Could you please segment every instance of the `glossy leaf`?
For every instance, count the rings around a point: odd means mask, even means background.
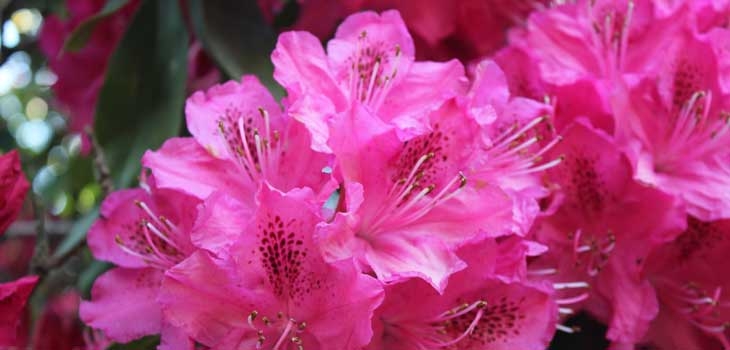
[[[281,96],[283,91],[273,79],[273,67],[270,56],[275,46],[276,35],[272,27],[264,21],[256,1],[197,0],[189,0],[190,11],[196,34],[203,44],[208,54],[212,56],[226,74],[233,79],[237,79],[246,74],[256,74],[264,84],[268,86],[275,95]]]
[[[75,51],[83,48],[90,38],[96,25],[105,18],[113,14],[129,3],[129,0],[108,0],[104,6],[99,12],[80,23],[66,40],[64,44],[63,50],[68,51]]]
[[[178,2],[173,0],[146,0],[136,14],[127,32],[111,58],[97,107],[94,126],[96,136],[105,153],[116,187],[121,188],[130,185],[139,173],[139,161],[145,150],[159,147],[164,140],[177,134],[181,125],[185,93],[188,39]]]

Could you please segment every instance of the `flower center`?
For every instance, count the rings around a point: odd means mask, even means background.
[[[263,315],[260,315],[258,311],[252,311],[249,315],[247,320],[250,328],[256,331],[257,338],[256,349],[263,349],[265,345],[272,345],[271,350],[287,349],[289,343],[298,350],[304,350],[303,342],[300,336],[305,331],[307,326],[306,322],[298,322],[294,319],[286,316],[283,312],[278,312],[275,317],[271,318]]]
[[[175,265],[184,259],[186,255],[181,247],[175,242],[175,238],[180,236],[181,233],[177,226],[170,221],[165,217],[154,213],[145,202],[135,200],[135,204],[141,212],[140,216],[132,229],[131,235],[125,239],[119,233],[115,237],[115,241],[120,248],[127,253],[143,260],[152,266],[165,270]]]
[[[593,4],[589,4],[589,9],[593,23],[593,29],[605,52],[604,53],[610,60],[611,66],[620,69],[623,65],[628,45],[630,26],[633,14],[634,4],[632,1],[628,1],[626,8],[622,11],[614,8],[604,8],[597,10]],[[607,55],[612,52],[614,55]]]
[[[588,275],[592,277],[596,276],[608,261],[610,254],[616,246],[616,237],[610,230],[604,235],[585,235],[580,228],[575,233],[568,236],[573,242],[573,257],[576,267],[585,266],[585,270]]]
[[[563,137],[557,136],[550,142],[534,151],[532,151],[543,137],[539,135],[529,136],[528,133],[535,130],[538,125],[549,120],[545,117],[536,118],[520,128],[516,123],[496,137],[491,146],[486,151],[486,163],[480,166],[480,175],[487,180],[496,180],[500,178],[523,175],[547,170],[561,163],[565,157],[561,156],[547,162],[543,162],[543,155],[560,142]]]
[[[451,138],[439,130],[439,126],[435,124],[434,131],[430,133],[404,143],[404,147],[394,164],[391,179],[392,185],[388,192],[383,205],[368,226],[368,232],[373,233],[387,225],[404,226],[414,222],[430,212],[434,208],[447,201],[457,195],[461,189],[467,185],[466,176],[460,171],[454,168],[454,161],[448,157],[448,149]]]
[[[667,131],[666,140],[656,153],[657,160],[655,164],[655,170],[659,172],[671,172],[676,165],[687,164],[687,160],[699,159],[709,154],[714,154],[726,149],[730,126],[730,113],[723,111],[719,112],[714,118],[710,114],[712,99],[711,92],[698,91],[694,93],[678,114],[672,125]]]
[[[358,37],[357,46],[354,55],[347,60],[350,67],[348,75],[348,84],[351,97],[356,100],[376,110],[381,106],[393,84],[398,72],[398,67],[402,53],[399,44],[391,47],[384,43],[371,43],[366,30]]]
[[[730,302],[723,298],[722,293],[722,287],[718,286],[713,289],[705,289],[700,284],[692,282],[681,284],[667,280],[661,280],[657,282],[662,287],[657,289],[660,293],[660,298],[671,308],[682,315],[689,322],[702,331],[716,338],[722,343],[725,348],[730,348],[730,341],[725,333],[726,329],[730,329],[730,322],[725,315],[730,307]]]
[[[260,181],[275,173],[281,154],[281,138],[278,130],[272,130],[269,113],[259,106],[258,111],[263,121],[263,131],[257,127],[252,116],[244,117],[239,109],[231,108],[227,109],[224,117],[218,120],[219,131],[225,140],[226,145],[236,161],[253,182]]]

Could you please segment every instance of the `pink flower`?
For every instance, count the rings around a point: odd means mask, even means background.
[[[730,299],[727,294],[730,283],[730,279],[722,270],[727,258],[730,239],[730,220],[721,220],[710,222],[704,222],[689,216],[686,230],[675,241],[665,244],[648,259],[645,269],[645,273],[656,289],[661,307],[660,313],[651,326],[643,344],[663,348],[674,347],[691,350],[722,348],[726,349],[730,348],[730,338],[727,333],[730,320]]]
[[[420,280],[414,279],[387,286],[385,302],[376,312],[376,336],[368,348],[389,350],[402,349],[536,349],[545,349],[553,335],[558,311],[552,295],[553,291],[549,284],[529,282],[523,279],[511,279],[500,276],[495,268],[503,259],[524,261],[524,255],[504,256],[497,244],[492,240],[482,240],[459,249],[459,255],[469,266],[451,276],[448,287],[440,294]]]
[[[54,15],[46,17],[38,40],[42,52],[47,57],[50,68],[57,75],[58,79],[52,88],[56,99],[69,116],[70,130],[76,132],[82,132],[84,127],[93,123],[99,92],[104,82],[108,62],[130,23],[141,1],[130,1],[119,10],[101,20],[97,23],[84,47],[75,52],[63,51],[64,43],[78,26],[103,8],[105,0],[67,0],[68,17],[64,19]],[[218,82],[221,75],[202,50],[199,42],[192,41],[188,56],[188,92],[207,87]]]
[[[27,276],[14,281],[0,284],[0,346],[13,346],[17,344],[17,330],[23,317],[26,302],[38,280],[38,276]]]
[[[224,225],[238,234],[239,240],[231,250],[231,256],[216,257],[200,250],[182,263],[167,272],[160,298],[165,314],[173,325],[181,327],[197,341],[214,349],[245,349],[254,348],[277,349],[302,347],[306,349],[360,349],[369,342],[372,335],[371,322],[373,311],[382,301],[382,288],[376,280],[359,272],[351,261],[346,260],[330,263],[324,261],[312,237],[318,218],[319,207],[310,189],[296,189],[283,193],[265,184],[258,194],[259,207],[248,226]]]
[[[333,123],[351,108],[362,106],[375,116],[390,124],[398,126],[400,135],[404,139],[425,132],[423,128],[423,118],[446,101],[464,90],[466,82],[462,65],[454,60],[445,63],[415,62],[413,41],[397,11],[387,11],[379,15],[373,12],[364,12],[350,16],[339,26],[335,38],[328,42],[326,54],[317,38],[306,32],[288,32],[281,34],[272,57],[275,67],[274,77],[288,92],[293,116],[304,123],[313,134],[313,149],[321,151],[331,151],[326,143]]]
[[[245,76],[240,83],[232,81],[211,87],[208,91],[195,93],[186,102],[187,125],[194,138],[176,138],[168,140],[158,151],[148,152],[143,157],[142,164],[151,169],[159,187],[173,188],[205,200],[213,192],[223,190],[251,208],[255,206],[254,195],[262,182],[267,181],[278,189],[287,190],[297,187],[308,186],[318,191],[326,186],[330,176],[322,171],[329,163],[329,157],[311,150],[309,133],[300,123],[291,119],[287,111],[283,111],[265,87],[253,76]]]
[[[29,184],[22,171],[19,155],[17,151],[14,150],[0,157],[0,235],[2,235],[16,218],[21,210]]]
[[[448,276],[466,266],[453,252],[453,247],[482,232],[497,236],[509,233],[513,225],[510,198],[497,186],[470,180],[472,159],[480,154],[477,123],[466,116],[456,103],[451,102],[429,115],[431,132],[404,142],[400,141],[394,128],[367,114],[365,110],[356,110],[332,130],[338,130],[331,141],[332,148],[336,156],[335,175],[342,177],[339,211],[331,223],[320,225],[319,239],[329,259],[338,259],[353,256],[364,266],[369,266],[381,281],[391,282],[413,277],[422,278],[441,291],[445,288]]]
[[[727,160],[730,155],[730,104],[726,101],[730,95],[720,87],[718,67],[718,60],[710,44],[689,33],[678,38],[663,54],[661,62],[655,74],[632,86],[621,87],[613,105],[617,118],[617,134],[634,168],[634,175],[637,180],[682,198],[689,214],[704,220],[711,220],[730,216],[730,193],[726,190],[730,185],[730,167]]]
[[[633,181],[628,161],[617,149],[615,141],[605,133],[592,127],[586,120],[578,120],[566,128],[563,141],[550,152],[560,152],[566,157],[562,164],[548,171],[548,181],[557,188],[554,197],[555,205],[559,205],[553,214],[544,218],[536,228],[537,240],[550,247],[547,258],[553,260],[553,267],[558,269],[557,280],[589,282],[592,286],[593,298],[583,306],[611,324],[607,336],[614,341],[634,342],[641,338],[659,309],[650,283],[642,278],[641,269],[649,254],[661,243],[671,241],[684,227],[683,209],[674,198],[655,189],[644,187]]]
[[[186,258],[196,250],[190,233],[196,217],[196,208],[199,201],[194,198],[175,191],[155,187],[154,180],[143,181],[143,188],[117,191],[111,194],[102,204],[100,218],[91,228],[88,235],[88,244],[96,258],[114,263],[120,266],[105,273],[96,280],[91,292],[91,300],[82,302],[80,308],[81,319],[89,326],[103,331],[108,338],[121,342],[128,342],[144,335],[162,333],[162,343],[179,341],[181,345],[167,347],[171,349],[190,346],[186,336],[181,339],[175,330],[167,326],[156,301],[164,272]]]

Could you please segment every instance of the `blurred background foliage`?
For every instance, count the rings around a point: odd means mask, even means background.
[[[186,90],[188,44],[192,35],[198,39],[221,73],[220,80],[237,79],[244,74],[255,74],[281,98],[283,91],[272,79],[273,68],[269,56],[274,47],[277,30],[293,23],[299,12],[296,0],[284,1],[280,11],[270,24],[263,19],[256,1],[204,0],[146,0],[141,3],[110,59],[94,114],[93,135],[104,153],[84,155],[82,151],[84,135],[69,130],[69,118],[57,104],[50,88],[58,79],[39,50],[38,37],[45,18],[50,15],[67,16],[67,9],[63,0],[0,0],[0,153],[16,148],[21,152],[24,170],[32,184],[32,192],[20,218],[0,240],[0,282],[25,275],[32,256],[38,223],[42,222],[50,247],[51,261],[61,261],[46,273],[31,301],[34,319],[38,317],[52,298],[74,290],[86,299],[94,279],[109,268],[108,264],[94,260],[84,244],[85,233],[98,215],[98,207],[104,195],[107,179],[116,189],[133,186],[140,171],[139,160],[145,150],[157,148],[167,138],[186,134],[183,112],[185,98],[191,91]],[[83,49],[97,24],[128,4],[130,0],[107,0],[102,10],[82,23],[65,42],[61,54]],[[584,349],[598,338],[602,339],[606,328],[584,315],[578,315],[571,324],[584,329],[579,335],[560,335],[553,341],[552,349]],[[160,340],[156,337],[147,337],[126,345],[116,344],[113,349],[153,349]],[[102,158],[109,166],[109,174],[98,164]],[[62,334],[67,338],[82,339],[76,334]]]

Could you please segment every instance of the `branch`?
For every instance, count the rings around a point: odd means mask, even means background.
[[[6,230],[4,237],[10,238],[32,236],[36,235],[37,228],[39,224],[39,220],[33,220],[29,221],[16,221]],[[50,221],[46,220],[44,224],[45,232],[50,236],[63,236],[67,234],[72,226],[72,222],[64,220],[54,220]]]
[[[48,271],[45,267],[49,258],[50,249],[48,235],[45,229],[45,213],[43,205],[38,197],[32,194],[32,201],[34,213],[37,218],[35,250],[30,265],[31,273],[36,274],[43,277]]]
[[[95,174],[99,183],[100,183],[102,190],[102,198],[104,198],[112,192],[114,191],[114,185],[111,176],[108,164],[106,160],[105,154],[103,149],[100,145],[91,127],[86,127],[85,131],[92,144],[92,153],[94,161],[94,165],[96,170]]]

